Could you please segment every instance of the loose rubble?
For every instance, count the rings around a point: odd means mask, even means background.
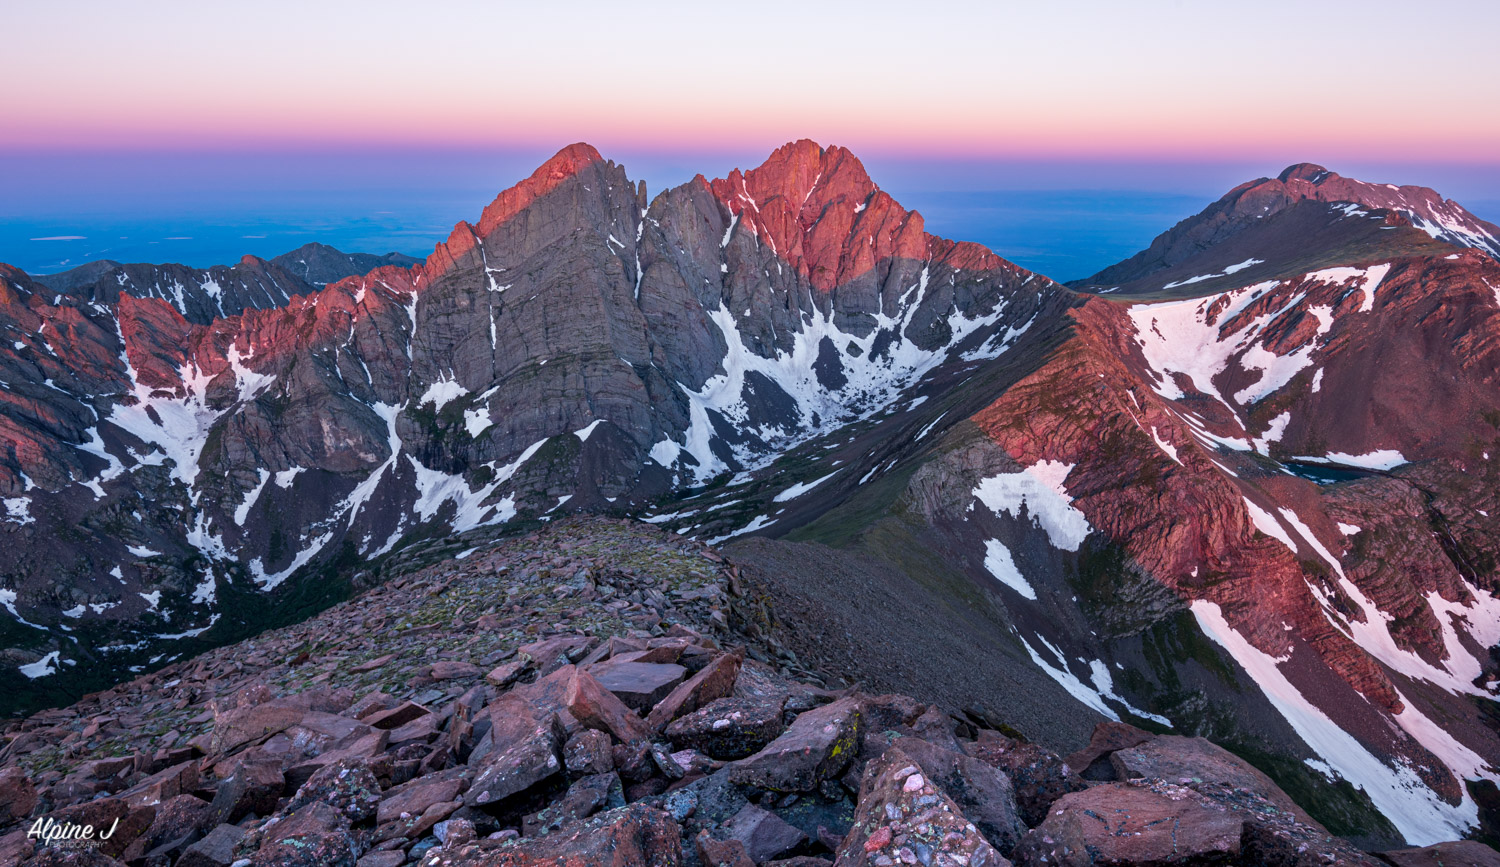
[[[733,570],[701,546],[649,528],[608,521],[575,521],[405,578],[301,624],[191,660],[9,727],[0,760],[0,864],[177,867],[527,867],[564,864],[570,867],[853,867],[1114,864],[1375,864],[1375,860],[1319,827],[1257,770],[1202,739],[1157,736],[1117,723],[1101,724],[1090,747],[1067,759],[906,697],[830,688],[733,628]],[[27,834],[37,820],[92,829],[93,840],[38,839]],[[1453,863],[1451,854],[1420,850],[1391,854],[1395,863]],[[1478,864],[1490,849],[1473,844],[1452,850]]]

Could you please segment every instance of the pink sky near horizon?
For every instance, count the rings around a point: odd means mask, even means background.
[[[1254,4],[1064,0],[1043,4],[932,1],[925,4],[764,2],[755,6],[650,2],[627,5],[581,2],[562,11],[533,4],[444,0],[417,7],[386,1],[264,2],[254,7],[158,0],[130,4],[59,0],[45,4],[4,4],[0,24],[13,39],[0,57],[0,151],[257,150],[308,148],[555,146],[584,139],[604,151],[740,149],[806,137],[872,154],[966,158],[1363,160],[1496,164],[1500,158],[1500,81],[1490,61],[1500,4],[1455,0],[1412,6],[1378,0],[1271,0]]]

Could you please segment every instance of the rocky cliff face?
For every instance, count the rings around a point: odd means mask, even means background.
[[[937,238],[874,184],[849,152],[799,141],[757,168],[666,190],[654,198],[586,144],[568,147],[451,234],[420,266],[383,266],[279,301],[210,315],[172,294],[49,292],[16,270],[4,270],[0,487],[6,507],[2,636],[17,697],[55,702],[128,666],[158,666],[322,608],[439,539],[460,554],[472,540],[581,511],[637,517],[728,548],[752,593],[797,614],[761,629],[795,660],[950,708],[975,725],[1004,723],[1052,750],[1074,750],[1095,722],[1124,720],[1166,734],[1210,737],[1254,761],[1325,825],[1369,845],[1434,842],[1492,828],[1500,743],[1493,723],[1500,621],[1495,457],[1500,458],[1500,273],[1488,228],[1428,191],[1361,184],[1306,166],[1245,186],[1164,236],[1090,293],[1075,293],[974,246]]]

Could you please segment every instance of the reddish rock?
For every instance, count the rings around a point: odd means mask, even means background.
[[[483,674],[483,670],[471,663],[459,661],[444,660],[433,664],[428,671],[428,676],[434,680],[439,681],[462,678],[474,678]]]
[[[620,778],[614,772],[582,777],[575,781],[563,796],[541,811],[525,818],[523,822],[523,834],[528,838],[552,833],[571,823],[588,817],[604,809],[625,806],[625,799]]]
[[[1088,746],[1068,756],[1065,760],[1068,766],[1076,773],[1081,774],[1092,766],[1098,760],[1117,750],[1138,745],[1152,739],[1151,734],[1126,723],[1114,721],[1106,721],[1097,723]]]
[[[178,853],[200,837],[202,833],[214,824],[213,811],[209,803],[193,795],[183,794],[171,798],[158,805],[151,825],[130,845],[123,858],[128,861],[152,853],[162,855],[167,852]]]
[[[545,676],[584,657],[594,640],[586,636],[578,635],[560,635],[522,646],[517,651],[533,660],[540,674]]]
[[[599,774],[611,771],[615,767],[610,736],[606,732],[590,729],[573,736],[565,743],[563,753],[565,766],[570,773],[577,775]]]
[[[778,857],[806,842],[807,835],[772,813],[754,805],[747,805],[722,826],[721,832],[729,838],[741,842],[752,861],[758,864]]]
[[[1089,867],[1101,863],[1131,864],[1146,863],[1163,865],[1231,862],[1239,857],[1245,818],[1190,797],[1174,797],[1145,788],[1119,783],[1107,783],[1064,796],[1054,803],[1045,821],[1027,833],[1017,850],[1016,859],[1021,864],[1046,863],[1069,867]]]
[[[737,839],[722,840],[714,837],[706,830],[702,830],[695,839],[694,843],[700,862],[707,867],[755,867],[757,862],[750,857],[743,842]]]
[[[0,828],[29,817],[37,801],[37,793],[29,778],[19,768],[11,767],[0,771]]]
[[[361,719],[365,724],[377,729],[389,730],[397,728],[431,712],[426,708],[413,702],[407,701],[393,708],[376,711]]]
[[[251,858],[251,867],[355,867],[357,843],[348,832],[348,820],[337,808],[313,801],[275,824],[265,828],[260,846]]]
[[[440,863],[447,867],[539,867],[562,864],[568,867],[679,867],[683,862],[679,828],[666,814],[637,803],[602,814],[549,835],[535,839],[483,840],[439,852],[433,850],[421,863],[427,867]]]
[[[1380,856],[1396,867],[1500,867],[1500,853],[1480,842],[1468,840],[1441,843],[1426,847],[1384,851]]]
[[[1015,792],[1018,815],[1026,827],[1034,827],[1044,820],[1052,803],[1065,794],[1085,789],[1086,785],[1061,757],[1034,744],[1017,742],[994,731],[981,730],[976,741],[964,745],[970,755],[1005,772],[1009,777]]]
[[[376,822],[381,825],[401,819],[402,814],[419,815],[434,804],[452,801],[463,792],[467,784],[467,769],[458,768],[417,778],[385,791],[378,806]]]
[[[858,744],[861,720],[859,698],[849,697],[819,708],[802,712],[786,731],[758,753],[730,765],[730,779],[738,784],[785,792],[813,791],[822,780],[838,777],[853,759]]]
[[[555,712],[539,716],[529,706],[496,704],[489,709],[493,724],[486,738],[488,749],[482,742],[469,761],[477,773],[463,800],[470,806],[480,806],[505,799],[561,772],[563,766],[558,754],[564,739],[562,727]]]
[[[207,833],[204,837],[188,846],[173,867],[229,867],[234,861],[235,847],[246,837],[246,832],[237,826],[228,824],[220,824]]]
[[[306,709],[282,699],[228,710],[216,717],[211,744],[211,751],[216,754],[227,754],[247,745],[259,742],[300,722],[307,713]]]
[[[927,782],[936,787],[959,807],[964,817],[974,824],[991,844],[1003,854],[1011,854],[1026,829],[1018,814],[1014,789],[1007,775],[993,766],[967,755],[915,738],[901,738],[898,743],[903,753],[918,765]]]
[[[687,670],[679,665],[671,664],[612,660],[605,664],[594,667],[590,672],[601,685],[615,695],[629,707],[640,712],[648,712],[660,700],[664,698],[686,678]]]
[[[1250,791],[1292,814],[1303,824],[1317,827],[1317,823],[1298,806],[1266,775],[1236,756],[1204,739],[1175,736],[1156,736],[1140,744],[1120,749],[1110,754],[1109,759],[1120,780],[1153,778],[1183,785],[1208,782],[1221,784]]]
[[[485,675],[485,681],[496,687],[503,688],[508,687],[516,681],[522,673],[531,667],[531,662],[527,660],[513,660],[498,666]]]
[[[217,820],[222,823],[234,823],[251,813],[264,817],[274,812],[285,787],[285,780],[278,760],[262,754],[247,754],[219,784],[212,805]]]
[[[381,791],[378,781],[363,761],[346,759],[327,765],[316,772],[296,792],[284,810],[288,813],[298,810],[304,805],[316,802],[333,807],[350,823],[358,824],[374,817],[381,800]]]
[[[575,668],[569,681],[564,700],[564,704],[569,713],[582,724],[590,728],[607,731],[623,744],[650,739],[651,731],[639,716],[591,675],[580,668]]]
[[[773,699],[743,699],[730,697],[716,700],[689,714],[679,717],[666,727],[664,733],[678,748],[691,748],[717,759],[729,761],[744,758],[757,752],[775,740],[786,729],[783,719],[784,697]]]
[[[945,794],[925,779],[918,765],[903,753],[900,746],[893,746],[866,768],[862,779],[854,823],[838,850],[836,863],[842,867],[869,867],[918,863],[957,863],[977,867],[1009,867],[1010,862],[994,849]]]
[[[714,700],[731,695],[744,657],[736,653],[728,653],[719,657],[675,689],[653,707],[646,719],[647,725],[654,731],[660,731],[673,720],[685,713],[690,713]]]

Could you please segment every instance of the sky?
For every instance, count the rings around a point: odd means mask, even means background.
[[[0,259],[51,271],[95,254],[182,252],[184,260],[305,237],[390,245],[419,253],[565,143],[587,140],[655,189],[758,164],[775,146],[800,137],[850,147],[898,200],[923,210],[933,231],[988,243],[1001,252],[1031,249],[1065,270],[1103,266],[1242,181],[1308,160],[1366,180],[1430,185],[1492,220],[1500,216],[1500,83],[1490,59],[1500,3],[1442,0],[1417,6],[1392,0],[1211,3],[1182,0],[1010,2],[571,3],[566,5],[494,1],[211,3],[159,0],[127,2],[0,3],[0,30],[10,35],[0,65]],[[77,237],[83,242],[32,242],[31,237]],[[219,237],[211,252],[197,236]]]

